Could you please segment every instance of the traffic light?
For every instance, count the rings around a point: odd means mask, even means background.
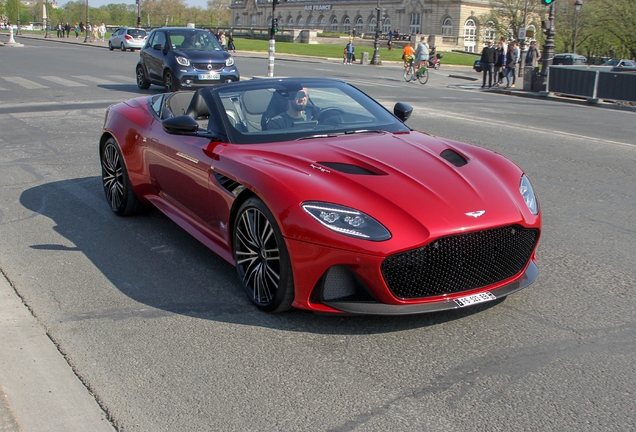
[[[555,1],[553,0],[542,0],[542,4],[545,5],[550,5]]]
[[[278,31],[278,19],[274,17],[272,26],[274,33],[277,33]]]

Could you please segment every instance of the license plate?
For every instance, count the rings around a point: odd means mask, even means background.
[[[473,305],[479,303],[495,300],[496,298],[492,293],[488,292],[484,292],[482,293],[460,298],[453,301],[460,307],[463,307]]]
[[[219,80],[220,78],[220,74],[216,73],[213,73],[209,74],[199,74],[198,76],[199,80]]]

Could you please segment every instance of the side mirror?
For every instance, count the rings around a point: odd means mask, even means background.
[[[159,50],[159,51],[163,50],[163,48],[161,44],[157,44],[153,45],[153,47],[154,50]]]
[[[411,115],[413,111],[413,108],[409,105],[405,103],[401,102],[399,102],[395,104],[393,112],[395,116],[403,122],[405,122]]]
[[[185,115],[172,117],[167,119],[162,122],[163,129],[169,134],[192,135],[196,134],[198,130],[199,126],[196,120],[189,116]]]

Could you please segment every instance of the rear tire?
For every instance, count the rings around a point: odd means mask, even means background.
[[[259,198],[253,197],[242,203],[233,224],[233,255],[238,273],[246,293],[252,302],[260,309],[266,312],[274,313],[289,310],[294,299],[294,286],[291,265],[284,239],[273,215],[264,203]]]
[[[133,191],[120,149],[114,139],[110,137],[103,146],[100,155],[102,170],[102,182],[106,198],[110,205],[112,211],[119,216],[128,216],[140,212],[144,207],[138,199]]]
[[[113,51],[114,50],[114,46],[113,48],[111,41],[108,42],[108,47],[110,51]]]
[[[428,69],[425,69],[417,78],[421,84],[426,84],[428,80],[429,76],[429,74]]]
[[[123,52],[127,51],[126,50],[125,46],[123,42],[121,42],[120,49]]]

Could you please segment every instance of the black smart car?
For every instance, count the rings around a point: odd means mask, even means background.
[[[224,82],[239,81],[240,75],[233,58],[219,43],[213,34],[205,30],[190,28],[160,28],[152,31],[140,53],[140,59],[136,67],[136,77],[138,88],[147,89],[151,84],[162,85],[170,92],[186,88],[196,88]]]

